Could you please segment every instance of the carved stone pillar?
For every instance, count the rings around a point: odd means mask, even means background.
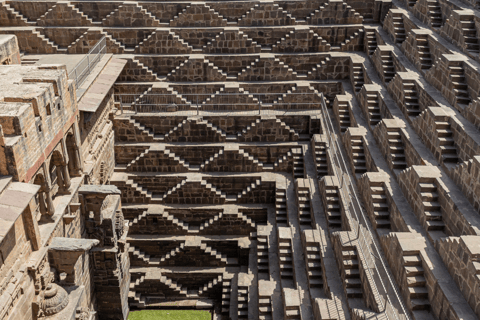
[[[47,208],[45,202],[46,201],[45,198],[44,192],[40,190],[38,193],[38,197],[40,210],[41,215],[47,215],[48,213]]]
[[[55,209],[52,198],[51,191],[49,190],[50,191],[45,191],[44,193],[46,197],[47,209],[47,213],[48,215],[52,215],[55,213]]]
[[[64,187],[67,191],[70,188],[71,184],[70,176],[69,173],[68,169],[66,165],[62,165],[61,167],[63,172],[63,179]]]
[[[67,146],[69,157],[68,167],[70,171],[69,171],[71,176],[80,176],[82,173],[82,169],[80,157],[80,152],[79,148],[75,145],[71,146]]]
[[[56,165],[55,169],[56,173],[57,183],[58,186],[60,191],[63,192],[64,190],[64,186],[63,171],[60,165]]]

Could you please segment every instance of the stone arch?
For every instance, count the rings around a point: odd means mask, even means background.
[[[52,197],[54,198],[58,193],[63,194],[69,193],[69,188],[71,184],[69,172],[66,161],[64,156],[57,147],[52,153],[48,166],[48,173],[49,171],[53,192]]]
[[[55,210],[51,194],[51,189],[48,184],[46,177],[44,176],[44,172],[38,172],[34,178],[33,183],[40,186],[40,190],[38,191],[37,198],[40,209],[41,216],[50,216],[54,214]]]

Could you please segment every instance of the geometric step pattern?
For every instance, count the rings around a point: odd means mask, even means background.
[[[6,25],[39,25],[47,21],[49,26],[72,26],[73,16],[78,15],[86,25],[144,27],[148,26],[195,27],[244,26],[267,26],[317,24],[359,24],[363,22],[363,17],[351,7],[343,2],[330,0],[326,1],[314,1],[304,8],[287,3],[283,4],[287,10],[275,3],[257,3],[253,1],[217,3],[198,3],[169,5],[162,3],[143,3],[124,1],[115,4],[103,3],[96,6],[67,1],[61,1],[51,4],[35,7],[31,4],[26,4],[21,1],[9,1],[9,4],[1,4],[0,16]],[[368,1],[369,6],[354,2],[351,4],[368,16],[373,16],[373,1]],[[30,12],[40,12],[36,16]]]
[[[131,117],[128,121],[128,126],[133,128],[138,140],[141,136],[143,142],[176,142],[180,141],[189,142],[198,142],[202,141],[211,142],[230,142],[275,141],[279,142],[288,141],[295,141],[299,139],[298,133],[279,119],[274,116],[263,116],[257,119],[236,134],[228,134],[220,128],[201,117],[196,116],[194,117],[189,117],[176,125],[166,133],[160,134],[142,124],[139,120]],[[266,168],[267,164],[261,164]],[[303,165],[301,171],[303,176]],[[215,160],[213,159],[204,159],[207,160]],[[276,159],[280,162],[282,160]],[[215,158],[220,155],[216,155]]]

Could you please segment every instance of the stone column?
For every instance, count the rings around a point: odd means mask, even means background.
[[[71,184],[70,176],[69,174],[68,167],[66,165],[62,165],[61,168],[63,172],[63,179],[64,187],[67,191],[70,188]]]
[[[48,214],[47,208],[45,204],[45,198],[43,190],[38,192],[39,203],[40,211],[41,215],[45,215]]]
[[[64,183],[63,174],[63,170],[61,165],[56,165],[56,169],[55,167],[57,178],[57,184],[59,187],[59,191],[64,192]]]
[[[70,167],[72,174],[81,175],[82,173],[82,169],[80,157],[80,152],[79,147],[75,145],[76,146],[72,146],[73,150],[72,155],[71,153],[69,165],[71,164],[71,167]]]
[[[49,191],[45,191],[46,198],[47,208],[48,215],[53,215],[55,213],[55,209],[52,198],[50,189]]]

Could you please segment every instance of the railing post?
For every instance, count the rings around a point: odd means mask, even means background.
[[[199,111],[198,100],[198,93],[196,96],[196,103],[197,115],[199,115]]]

